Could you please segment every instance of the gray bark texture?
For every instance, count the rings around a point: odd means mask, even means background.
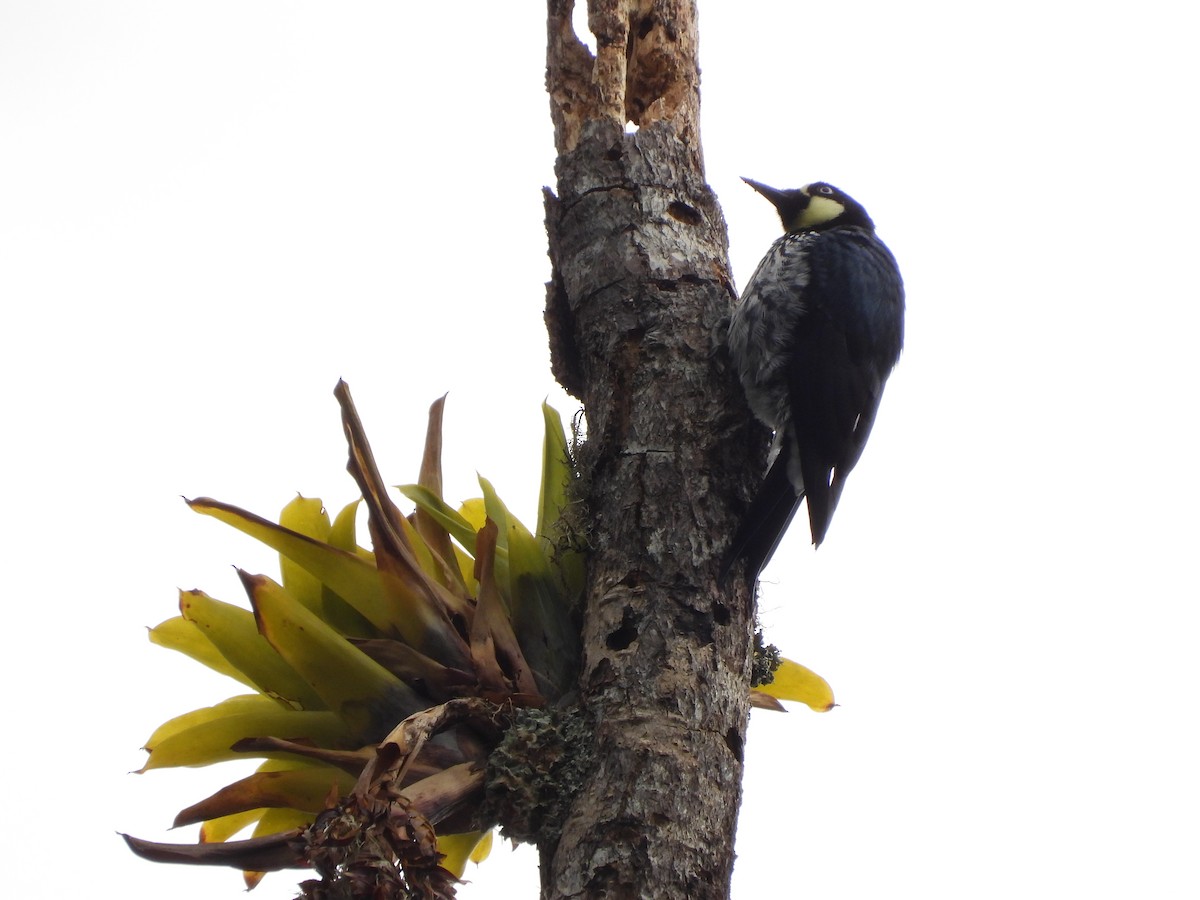
[[[548,87],[555,130],[557,190],[545,196],[552,273],[546,311],[555,375],[584,404],[588,436],[581,461],[589,558],[579,702],[594,725],[595,765],[575,798],[558,843],[541,847],[543,898],[728,898],[742,775],[754,609],[750,587],[742,578],[725,588],[716,582],[721,555],[762,469],[766,433],[754,424],[725,358],[721,328],[734,300],[723,215],[704,177],[700,139],[695,0],[591,0],[588,19],[599,48],[594,58],[571,28],[572,0],[549,0]]]

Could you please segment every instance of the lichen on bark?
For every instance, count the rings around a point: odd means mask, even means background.
[[[557,844],[572,799],[595,763],[591,729],[580,709],[551,710],[528,708],[516,710],[501,742],[489,756],[484,801],[481,816],[484,824],[499,823],[503,837],[540,846],[553,846]]]

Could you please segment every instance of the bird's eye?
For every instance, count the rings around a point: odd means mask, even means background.
[[[835,192],[834,188],[828,185],[823,185],[818,189],[821,194],[828,196],[832,196]]]

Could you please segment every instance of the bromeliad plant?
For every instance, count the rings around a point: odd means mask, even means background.
[[[210,498],[188,501],[193,510],[228,523],[280,553],[282,582],[238,570],[251,604],[249,611],[194,590],[180,594],[180,614],[151,630],[152,642],[180,651],[254,691],[174,718],[157,729],[145,744],[150,756],[142,770],[262,757],[260,769],[178,813],[175,826],[201,824],[199,844],[160,844],[125,836],[133,851],[151,860],[238,867],[252,888],[268,870],[314,867],[322,879],[302,884],[304,897],[365,896],[450,897],[468,859],[485,857],[499,807],[487,780],[489,760],[507,733],[529,725],[522,711],[560,708],[574,687],[579,664],[579,602],[583,587],[583,553],[567,522],[575,476],[562,421],[547,405],[537,529],[530,531],[505,507],[487,480],[479,478],[483,496],[454,509],[442,498],[441,433],[443,398],[431,406],[419,482],[398,489],[416,508],[406,517],[388,496],[345,382],[335,389],[350,450],[348,468],[363,496],[330,520],[319,500],[298,497],[284,508],[278,524]],[[820,711],[834,704],[825,680],[785,659],[776,667],[775,681],[752,692],[753,704],[780,709],[779,699],[799,700]],[[366,504],[372,551],[358,545],[354,522],[360,501]],[[253,838],[230,839],[252,825]]]

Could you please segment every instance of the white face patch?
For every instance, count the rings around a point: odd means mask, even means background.
[[[798,225],[803,228],[809,228],[829,222],[837,218],[845,212],[845,205],[831,198],[822,196],[814,196],[798,218]]]

